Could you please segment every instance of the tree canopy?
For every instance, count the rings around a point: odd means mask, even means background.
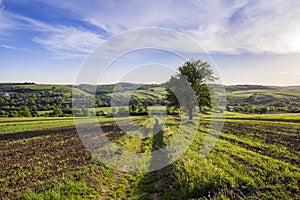
[[[214,75],[213,70],[211,66],[208,62],[197,59],[191,59],[178,68],[178,73],[170,78],[170,80],[166,83],[167,89],[167,99],[169,107],[173,106],[175,108],[184,107],[188,112],[190,121],[193,117],[193,110],[197,104],[200,110],[203,106],[212,107],[211,93],[210,89],[207,83],[213,81],[217,79]]]

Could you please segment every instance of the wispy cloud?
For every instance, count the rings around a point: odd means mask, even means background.
[[[271,3],[267,0],[238,0],[228,1],[220,0],[176,1],[170,0],[162,1],[158,0],[150,1],[107,1],[91,0],[87,3],[82,3],[82,1],[36,0],[32,0],[31,3],[38,2],[48,4],[72,13],[77,19],[106,31],[107,35],[96,31],[63,24],[56,25],[14,14],[4,18],[5,23],[1,23],[0,27],[0,31],[10,25],[9,20],[14,20],[22,24],[17,27],[26,27],[40,33],[33,37],[32,41],[41,45],[53,52],[58,56],[64,57],[66,55],[84,55],[88,53],[109,35],[114,35],[131,29],[143,27],[155,27],[170,28],[185,34],[195,40],[209,52],[213,53],[232,54],[239,54],[247,52],[258,54],[264,53],[269,54],[277,54],[300,53],[300,27],[296,25],[300,24],[300,2],[292,0],[279,0]],[[193,51],[186,46],[187,51]],[[23,3],[29,3],[25,0]]]
[[[42,36],[34,37],[33,40],[35,42],[42,45],[48,49],[54,52],[59,57],[68,57],[72,55],[77,56],[84,56],[92,51],[97,45],[103,41],[100,36],[91,32],[77,29],[73,27],[64,27],[59,30],[54,32],[47,32]]]
[[[0,35],[4,36],[6,41],[12,40],[10,39],[11,31],[19,30],[22,31],[33,31],[37,33],[32,36],[32,41],[43,46],[44,47],[54,53],[55,57],[60,58],[69,58],[86,56],[89,53],[100,43],[103,41],[103,40],[99,34],[90,31],[82,28],[78,28],[74,26],[57,25],[53,25],[37,20],[6,11],[2,8],[0,11]],[[0,46],[7,49],[18,49],[10,45],[4,44]],[[0,1],[0,9],[1,7],[1,0]]]
[[[9,45],[1,44],[0,46],[3,48],[9,49],[16,50],[17,48]]]
[[[10,14],[16,19],[23,22],[23,28],[33,30],[39,32],[38,36],[33,36],[32,41],[39,44],[43,46],[54,53],[56,57],[64,57],[62,58],[71,57],[84,56],[92,51],[91,50],[101,42],[102,42],[101,36],[88,30],[76,28],[76,27],[60,25],[51,25],[37,20],[14,14]]]
[[[8,13],[4,11],[3,3],[2,0],[0,0],[0,36],[3,40],[3,36],[6,36],[10,33],[8,32],[15,29],[15,27],[16,21],[15,21],[8,16],[7,14]]]
[[[41,0],[46,3],[50,3],[61,8],[70,10],[70,12],[75,13],[87,22],[95,25],[106,30],[112,34],[114,34],[134,28],[143,27],[153,27],[155,26],[174,29],[190,36],[211,52],[238,54],[243,52],[281,54],[300,52],[300,27],[296,25],[300,23],[300,2],[292,0],[279,0],[271,3],[267,0],[243,0],[225,1],[221,0],[213,1],[208,0],[200,1],[146,1],[104,1],[92,0],[87,4],[83,4],[78,1],[72,2],[66,1],[62,2],[57,0],[51,1],[47,1]]]

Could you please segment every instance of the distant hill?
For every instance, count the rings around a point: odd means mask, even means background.
[[[25,83],[0,83],[0,92],[5,92],[3,91],[10,92],[28,92],[41,91],[50,90],[54,90],[58,92],[64,92],[69,93],[67,92],[72,92],[73,86],[71,85],[67,85],[47,84],[43,84]]]
[[[56,96],[62,96],[66,103],[71,103],[72,92],[75,91],[76,95],[89,96],[94,95],[108,106],[113,91],[116,96],[130,98],[132,95],[140,99],[146,99],[153,104],[156,102],[163,102],[165,97],[166,92],[163,85],[155,84],[148,84],[144,85],[129,83],[121,83],[105,85],[94,85],[84,84],[73,86],[75,85],[57,85],[45,84],[23,83],[0,83],[0,94],[4,95],[7,92],[11,94],[16,93],[27,95],[33,94],[33,96],[37,96],[34,94],[40,93],[41,98],[45,98],[49,95]],[[229,107],[234,107],[235,110],[247,112],[252,109],[256,109],[252,106],[267,106],[270,111],[285,111],[298,112],[300,109],[300,86],[287,86],[283,87],[277,86],[249,85],[231,85],[229,86],[224,86],[226,91],[227,105]],[[218,91],[222,85],[215,85]],[[21,105],[20,100],[14,102]],[[18,99],[27,97],[17,96]],[[10,103],[14,106],[13,102]]]
[[[253,111],[253,106],[267,106],[268,111],[281,111],[296,112],[300,112],[300,86],[286,86],[282,87],[278,86],[272,86],[250,85],[235,85],[231,86],[225,86],[227,98],[227,105],[233,107],[235,111],[243,111],[248,112],[251,108]]]
[[[271,86],[255,85],[231,85],[229,86],[225,86],[227,92],[243,91],[254,90],[275,90],[281,88],[277,86]]]
[[[83,91],[89,94],[99,96],[109,96],[113,93],[120,96],[127,97],[131,97],[129,96],[134,95],[140,98],[144,99],[148,98],[152,100],[157,99],[161,100],[163,99],[166,92],[163,86],[156,84],[149,84],[141,85],[143,84],[123,83],[116,83],[118,84],[100,85],[93,85],[83,84],[76,86],[75,87],[75,88]]]
[[[274,100],[278,99],[299,100],[300,96],[300,86],[289,86],[285,87],[273,86],[248,85],[236,85],[232,86],[225,86],[227,96],[233,99],[245,100],[248,98],[255,97],[257,103],[269,103]]]

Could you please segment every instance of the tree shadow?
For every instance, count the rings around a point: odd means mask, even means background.
[[[172,164],[163,168],[143,174],[141,178],[134,189],[133,194],[134,196],[140,199],[161,199],[164,193],[164,189],[170,185],[169,174],[170,168],[171,170]],[[153,128],[154,136],[153,134],[152,152],[160,150],[166,146],[164,139],[164,131],[162,130],[162,126],[159,122],[159,120],[155,118],[155,124]],[[149,169],[157,169],[160,165],[161,161],[165,163],[169,160],[167,152],[158,156],[156,156],[151,158],[149,165]]]

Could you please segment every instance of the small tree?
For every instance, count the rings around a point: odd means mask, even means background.
[[[142,113],[144,111],[144,107],[140,102],[137,106],[137,109],[139,113]]]
[[[266,114],[268,111],[268,107],[266,106],[262,106],[260,109],[260,114]]]
[[[31,113],[30,109],[26,106],[22,106],[20,112],[19,110],[19,115],[23,116],[24,117],[31,117]]]
[[[2,116],[6,115],[6,112],[2,110],[0,110],[0,116]]]
[[[137,106],[135,104],[131,104],[130,107],[130,112],[135,112],[137,110]]]
[[[19,113],[15,110],[10,112],[9,113],[9,117],[18,117],[19,115]]]
[[[53,116],[62,117],[63,115],[63,113],[61,109],[57,107],[53,109],[55,110],[52,111],[52,113]]]
[[[167,93],[167,99],[169,103],[168,106],[174,106],[175,108],[179,108],[181,103],[184,108],[188,111],[189,119],[193,119],[193,110],[198,103],[200,109],[205,106],[210,107],[212,106],[211,95],[209,85],[208,87],[207,82],[217,80],[214,76],[213,70],[209,63],[205,61],[192,59],[186,62],[178,68],[178,73],[169,80],[166,85],[168,86]],[[192,89],[195,94],[191,94],[191,90],[184,88],[184,82],[187,82]],[[196,103],[190,98],[194,95],[196,98]],[[181,99],[180,103],[177,97],[179,93]],[[174,92],[177,94],[175,96]]]

